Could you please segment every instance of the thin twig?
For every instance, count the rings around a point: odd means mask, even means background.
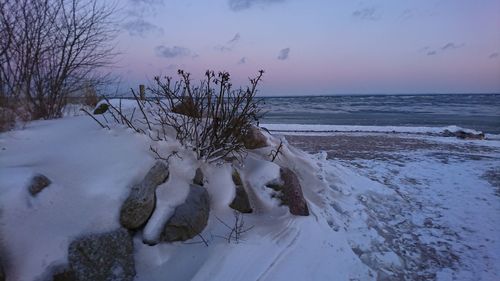
[[[103,125],[100,121],[96,119],[93,115],[83,108],[79,109],[84,112],[100,125],[102,128],[106,129],[110,129],[109,126],[105,125]]]

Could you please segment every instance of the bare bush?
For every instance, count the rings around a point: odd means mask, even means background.
[[[155,77],[156,85],[152,88],[148,88],[149,99],[143,100],[132,91],[137,105],[132,111],[123,110],[121,106],[121,99],[118,105],[105,98],[109,108],[107,113],[103,115],[103,123],[87,112],[102,128],[110,128],[104,123],[109,121],[124,125],[139,133],[145,134],[155,141],[161,141],[166,140],[174,134],[176,139],[186,148],[195,152],[197,158],[209,162],[217,161],[224,158],[241,156],[244,150],[244,141],[249,131],[257,122],[260,115],[259,101],[255,96],[257,92],[257,86],[263,75],[263,70],[254,78],[250,78],[250,87],[233,89],[230,80],[230,75],[226,72],[221,72],[217,75],[212,71],[207,71],[204,78],[199,85],[192,85],[189,73],[179,70],[180,81],[172,82],[172,77],[167,77],[163,80]],[[153,150],[158,158],[162,157],[157,151]]]
[[[14,111],[8,108],[4,108],[0,107],[0,132],[7,131],[13,128],[15,124],[16,120],[16,115]]]
[[[153,100],[159,109],[158,114],[154,114],[154,122],[159,125],[172,127],[176,133],[176,138],[185,146],[195,151],[197,158],[211,161],[241,153],[244,147],[244,139],[251,127],[257,122],[260,115],[259,100],[256,99],[257,87],[263,75],[262,69],[256,77],[250,79],[250,87],[233,89],[230,80],[230,74],[226,72],[220,72],[216,75],[213,71],[206,71],[204,80],[197,86],[192,85],[189,73],[179,70],[180,80],[174,84],[169,76],[162,81],[159,77],[155,77],[156,87],[149,89],[154,98]],[[166,111],[167,107],[179,114],[172,114]]]
[[[110,65],[114,56],[113,47],[110,43],[117,33],[110,20],[114,9],[98,0],[0,0],[0,99],[4,100],[4,107],[22,106],[30,115],[30,119],[47,119],[61,117],[63,108],[69,95],[81,90],[85,86],[85,82],[91,80],[95,81],[100,79],[96,71],[102,67]]]
[[[83,92],[82,96],[83,100],[83,105],[85,105],[94,108],[97,104],[99,102],[99,98],[97,94],[96,86],[90,83],[87,83],[82,90]]]

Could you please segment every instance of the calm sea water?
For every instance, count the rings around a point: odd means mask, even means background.
[[[263,98],[264,106],[267,113],[261,121],[265,123],[311,124],[346,125],[399,126],[415,126],[438,127],[453,125],[482,131],[488,133],[500,134],[500,94],[436,94],[434,95],[364,95],[342,96],[274,97]]]

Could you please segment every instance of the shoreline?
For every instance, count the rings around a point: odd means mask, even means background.
[[[486,133],[473,129],[460,127],[455,125],[441,127],[419,126],[380,126],[358,125],[337,125],[315,124],[296,124],[274,123],[264,123],[259,125],[272,133],[295,135],[332,135],[340,133],[363,133],[372,134],[376,133],[393,134],[406,134],[432,136],[453,136],[454,133],[462,132],[474,135],[484,134],[485,139],[497,140],[500,139],[500,134]]]

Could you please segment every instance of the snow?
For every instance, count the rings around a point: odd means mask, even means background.
[[[90,231],[106,231],[117,227],[120,206],[127,194],[130,183],[144,175],[154,159],[146,152],[146,138],[126,130],[102,131],[89,117],[77,117],[51,121],[32,122],[23,130],[0,134],[0,232],[8,266],[7,274],[10,280],[32,280],[43,272],[49,265],[64,262],[67,258],[67,247],[72,238]],[[34,197],[29,194],[27,185],[31,177],[37,173],[42,173],[51,180],[52,184]]]
[[[500,242],[497,238],[500,232],[500,208],[497,187],[485,180],[485,173],[498,168],[500,156],[500,143],[496,141],[464,141],[440,137],[426,137],[425,141],[434,144],[419,150],[398,151],[387,151],[388,157],[380,156],[375,161],[372,157],[376,150],[356,158],[326,159],[327,152],[315,154],[321,167],[321,176],[330,186],[332,192],[323,195],[335,211],[329,213],[332,226],[337,229],[345,228],[349,243],[363,262],[375,271],[380,270],[399,279],[462,280],[498,280],[500,273]],[[417,137],[422,142],[424,137]]]
[[[227,210],[227,206],[231,203],[235,195],[235,191],[231,176],[232,169],[231,169],[230,165],[225,164],[218,166],[212,166],[206,165],[204,172],[204,176],[207,183],[206,187],[210,197],[210,205],[212,210]]]
[[[164,225],[173,214],[176,206],[177,206],[183,203],[187,197],[189,192],[189,184],[194,175],[193,167],[196,167],[196,162],[192,155],[188,154],[182,154],[178,157],[172,157],[169,161],[169,178],[165,183],[157,187],[156,192],[156,207],[151,217],[144,228],[143,235],[143,242],[150,244],[157,244]],[[166,154],[174,150],[175,150],[176,145],[163,149],[162,152]]]
[[[246,158],[242,175],[242,180],[250,187],[249,192],[249,197],[254,204],[254,211],[260,213],[270,213],[271,211],[279,206],[279,201],[271,196],[273,193],[272,189],[266,187],[266,184],[273,182],[279,181],[280,177],[280,167],[276,164],[271,162],[258,159],[255,156],[251,155]]]
[[[240,241],[226,239],[231,231],[223,224],[234,225],[235,212],[228,207],[235,195],[231,164],[209,164],[198,162],[191,151],[184,150],[174,141],[153,143],[148,137],[124,128],[103,129],[86,115],[51,121],[30,122],[25,129],[0,134],[0,248],[9,280],[32,281],[43,275],[49,266],[66,263],[68,243],[81,234],[111,230],[119,227],[119,210],[131,187],[142,179],[155,160],[149,148],[151,144],[163,155],[178,154],[169,158],[170,175],[168,180],[156,189],[156,208],[145,229],[134,234],[134,250],[137,281],[176,280],[374,280],[384,277],[415,279],[419,277],[441,280],[495,280],[499,278],[500,252],[500,205],[494,189],[483,177],[484,171],[498,167],[500,141],[470,141],[433,137],[433,141],[455,146],[477,147],[474,151],[449,154],[445,160],[439,151],[415,152],[390,152],[400,160],[330,159],[327,152],[318,152],[312,155],[290,145],[285,139],[269,136],[271,147],[250,151],[242,164],[235,164],[255,209],[254,213],[240,216],[249,231],[242,233]],[[207,227],[199,236],[185,242],[165,243],[149,246],[143,242],[157,242],[163,225],[185,199],[197,167],[202,169],[205,176],[205,185],[210,197],[210,215]],[[280,167],[288,167],[296,173],[302,187],[311,215],[307,217],[293,217],[265,185],[280,180]],[[395,130],[412,133],[442,132],[445,128],[373,127],[268,125],[268,129],[306,134],[310,131],[358,131],[391,132]],[[27,189],[30,178],[37,173],[45,174],[53,183],[32,198]],[[281,140],[284,146],[274,163],[270,161],[270,153],[278,147]],[[124,102],[122,107],[134,107],[130,102]],[[447,127],[451,131],[461,129]]]

